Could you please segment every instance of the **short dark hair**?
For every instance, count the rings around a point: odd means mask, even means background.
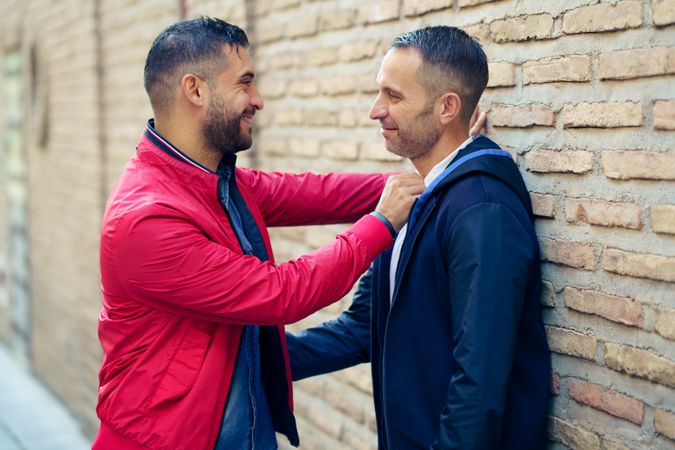
[[[173,92],[179,80],[186,73],[193,73],[210,81],[214,71],[226,67],[226,62],[222,56],[223,46],[228,45],[247,48],[249,43],[245,32],[239,27],[219,19],[204,16],[198,18],[180,21],[173,24],[160,33],[153,42],[146,60],[144,72],[144,86],[152,105],[155,110],[164,108],[169,106],[173,100]]]
[[[434,98],[448,90],[454,90],[462,99],[461,118],[468,122],[488,81],[488,70],[487,57],[478,41],[459,28],[446,26],[433,26],[412,31],[398,37],[392,43],[392,48],[413,48],[418,50],[423,62],[417,73],[418,78],[430,97]]]

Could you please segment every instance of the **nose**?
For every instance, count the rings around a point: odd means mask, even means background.
[[[262,110],[264,106],[264,102],[262,97],[257,89],[254,84],[252,87],[252,92],[250,98],[250,104],[257,110]]]
[[[387,110],[381,94],[378,94],[371,107],[369,113],[369,118],[373,120],[381,120],[387,116]]]

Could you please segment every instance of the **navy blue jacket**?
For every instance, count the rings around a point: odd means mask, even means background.
[[[441,180],[406,234],[396,274],[396,287],[391,308],[389,294],[390,250],[379,257],[361,281],[350,308],[334,320],[287,337],[294,380],[345,368],[363,362],[372,362],[373,387],[380,450],[430,449],[489,449],[538,450],[546,447],[545,420],[549,394],[550,356],[540,312],[540,260],[529,195],[513,160],[503,156],[480,156],[465,163]],[[482,149],[497,148],[496,144],[481,135],[459,153],[455,160]]]

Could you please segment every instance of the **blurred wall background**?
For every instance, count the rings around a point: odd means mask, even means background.
[[[675,66],[675,0],[420,0],[416,1],[298,0],[1,0],[0,11],[0,341],[66,403],[91,437],[99,424],[94,413],[100,352],[95,323],[99,309],[98,234],[106,197],[130,155],[151,112],[142,85],[143,62],[154,36],[177,19],[209,14],[243,26],[249,35],[266,109],[256,116],[255,146],[240,159],[241,164],[271,170],[304,171],[374,171],[407,169],[409,164],[385,152],[377,126],[366,115],[376,92],[375,73],[393,37],[423,25],[444,24],[462,27],[481,41],[490,60],[490,84],[480,104],[489,112],[489,135],[514,154],[532,195],[544,261],[542,308],[553,353],[549,431],[551,449],[675,449]],[[369,366],[362,366],[296,384],[296,407],[303,449],[376,449]],[[272,234],[278,261],[298,256],[332,239],[341,226],[277,229]],[[331,318],[349,305],[349,297],[294,327],[301,327]]]

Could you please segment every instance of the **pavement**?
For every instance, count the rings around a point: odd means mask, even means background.
[[[76,421],[60,401],[34,376],[14,358],[4,346],[0,344],[0,450],[81,450],[90,449],[91,445],[81,432]]]

